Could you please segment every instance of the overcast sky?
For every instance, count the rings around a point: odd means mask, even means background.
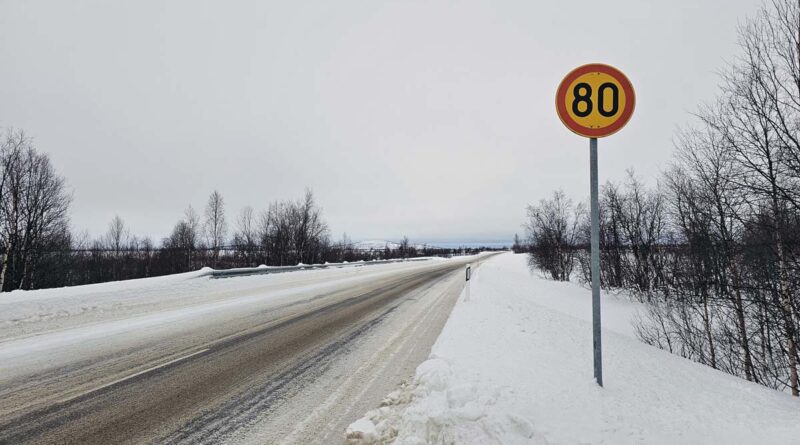
[[[588,142],[565,129],[554,112],[554,93],[561,78],[574,67],[591,61],[613,64],[629,76],[637,92],[637,107],[630,124],[617,134],[600,141],[600,180],[621,180],[629,167],[651,182],[670,159],[674,129],[690,120],[689,113],[716,95],[717,71],[736,54],[736,24],[757,10],[758,1],[457,1],[200,2],[196,1],[0,1],[0,126],[25,129],[40,150],[49,153],[74,195],[71,220],[75,229],[100,234],[118,213],[138,236],[165,237],[188,204],[200,209],[215,187],[225,196],[230,221],[245,204],[261,210],[274,200],[300,197],[306,185],[315,191],[335,239],[345,232],[354,239],[398,239],[405,233],[413,240],[507,240],[521,230],[526,206],[560,188],[579,200],[588,195]]]

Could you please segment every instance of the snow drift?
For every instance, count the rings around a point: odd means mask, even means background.
[[[636,339],[630,322],[640,307],[620,296],[603,295],[604,349],[604,389],[597,386],[592,378],[591,292],[575,284],[547,281],[528,271],[524,255],[503,254],[487,262],[474,272],[468,301],[464,292],[428,359],[418,367],[414,381],[389,395],[380,406],[351,425],[346,432],[348,443],[376,443],[417,444],[429,443],[504,444],[674,444],[678,443],[773,444],[796,443],[800,435],[800,402],[790,396],[746,381],[643,344]]]

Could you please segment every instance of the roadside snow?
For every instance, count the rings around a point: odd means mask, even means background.
[[[185,315],[212,312],[220,307],[286,297],[309,290],[314,286],[341,285],[374,278],[386,273],[423,267],[426,261],[371,265],[367,268],[357,266],[295,271],[286,273],[244,276],[222,279],[211,279],[212,269],[206,268],[193,272],[158,277],[31,291],[16,291],[0,294],[0,345],[6,346],[9,340],[70,328],[87,331],[90,325],[96,326],[94,331],[103,331],[107,326],[97,326],[98,323],[115,322],[114,328],[126,329],[125,323],[141,329],[142,317],[160,323]]]
[[[550,282],[529,272],[523,255],[503,254],[488,261],[473,273],[469,299],[463,294],[432,351],[430,359],[418,366],[414,382],[389,395],[380,407],[351,425],[346,432],[348,443],[372,443],[421,444],[425,443],[508,444],[696,444],[700,443],[749,444],[777,444],[796,443],[800,437],[800,402],[788,395],[737,378],[646,345],[636,340],[630,323],[639,306],[615,295],[603,295],[604,388],[597,387],[592,376],[590,291],[574,284]]]

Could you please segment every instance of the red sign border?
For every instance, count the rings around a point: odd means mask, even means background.
[[[593,138],[599,138],[609,136],[615,133],[625,126],[632,116],[635,106],[635,94],[630,80],[618,69],[609,65],[598,63],[592,63],[577,67],[566,75],[559,85],[556,95],[556,103],[557,113],[563,124],[573,132],[581,136]],[[602,72],[615,78],[621,85],[626,95],[626,104],[619,119],[607,127],[603,128],[591,128],[581,125],[571,118],[566,109],[565,100],[569,86],[577,77],[590,72]]]

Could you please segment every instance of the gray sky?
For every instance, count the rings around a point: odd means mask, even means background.
[[[26,129],[41,151],[48,152],[73,191],[72,221],[75,228],[99,235],[116,213],[125,219],[134,233],[159,239],[167,234],[189,203],[200,209],[215,187],[226,197],[230,221],[245,204],[261,210],[272,200],[300,197],[306,185],[315,191],[336,239],[345,231],[354,239],[396,239],[406,234],[413,240],[509,240],[524,221],[525,206],[561,188],[576,199],[588,196],[588,142],[563,128],[554,111],[554,95],[558,82],[572,68],[591,61],[615,65],[629,76],[637,92],[637,107],[631,122],[617,134],[600,141],[600,180],[621,179],[629,167],[651,182],[671,157],[673,133],[701,103],[715,97],[718,71],[736,52],[736,24],[756,11],[758,1],[463,1],[209,2],[205,1],[0,1],[0,126]]]

